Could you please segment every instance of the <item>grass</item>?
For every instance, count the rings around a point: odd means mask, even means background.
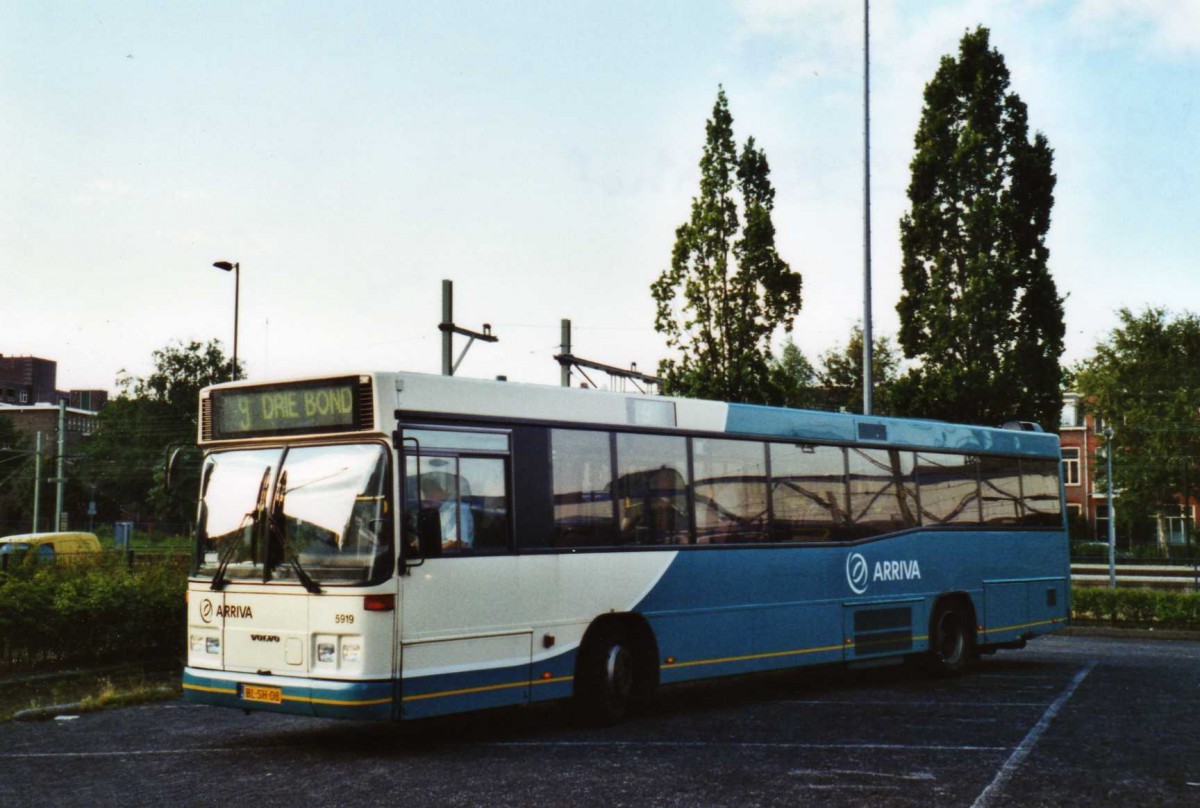
[[[130,668],[99,673],[92,671],[0,682],[0,721],[11,720],[14,714],[23,710],[66,704],[80,705],[71,712],[80,713],[149,702],[174,699],[181,696],[180,673],[177,665],[162,669]]]

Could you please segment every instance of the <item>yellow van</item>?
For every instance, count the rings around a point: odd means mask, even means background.
[[[0,538],[0,568],[23,561],[30,562],[54,563],[60,557],[65,561],[69,561],[82,555],[99,553],[101,549],[99,540],[93,533],[79,532],[51,532],[16,535]]]

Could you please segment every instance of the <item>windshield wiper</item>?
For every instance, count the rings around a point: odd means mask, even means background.
[[[209,590],[218,591],[223,589],[226,584],[225,575],[228,566],[240,545],[244,534],[246,519],[250,520],[250,529],[252,533],[257,531],[261,515],[265,507],[267,489],[269,483],[271,468],[264,469],[254,511],[245,514],[235,533],[238,539],[229,541],[228,545],[222,549],[218,559],[218,566]]]
[[[307,591],[313,594],[321,594],[322,590],[318,583],[305,571],[299,561],[298,554],[285,539],[282,523],[282,509],[284,498],[287,492],[287,470],[281,474],[278,482],[275,496],[268,519],[268,533],[279,545],[288,564],[294,571],[297,578]]]

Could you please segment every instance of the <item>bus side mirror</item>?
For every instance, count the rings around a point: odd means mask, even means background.
[[[196,448],[190,445],[177,445],[172,448],[168,447],[170,453],[165,463],[164,476],[164,488],[167,493],[174,493],[190,476],[194,475],[199,459]]]
[[[164,488],[168,493],[173,491],[177,482],[178,465],[181,453],[185,447],[176,447],[170,454],[166,464],[164,479]]]

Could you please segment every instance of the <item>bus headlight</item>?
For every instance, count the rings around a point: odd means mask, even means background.
[[[189,638],[189,646],[191,651],[198,653],[204,652],[205,648],[205,638],[201,635],[195,634],[191,634]]]
[[[207,637],[205,640],[205,649],[208,654],[219,654],[221,650],[221,643],[219,637]]]
[[[361,655],[361,645],[357,642],[349,642],[343,641],[341,646],[342,660],[345,663],[356,663],[360,661]]]
[[[318,662],[327,663],[331,663],[335,661],[335,645],[332,643],[318,643],[317,648],[317,658]]]

